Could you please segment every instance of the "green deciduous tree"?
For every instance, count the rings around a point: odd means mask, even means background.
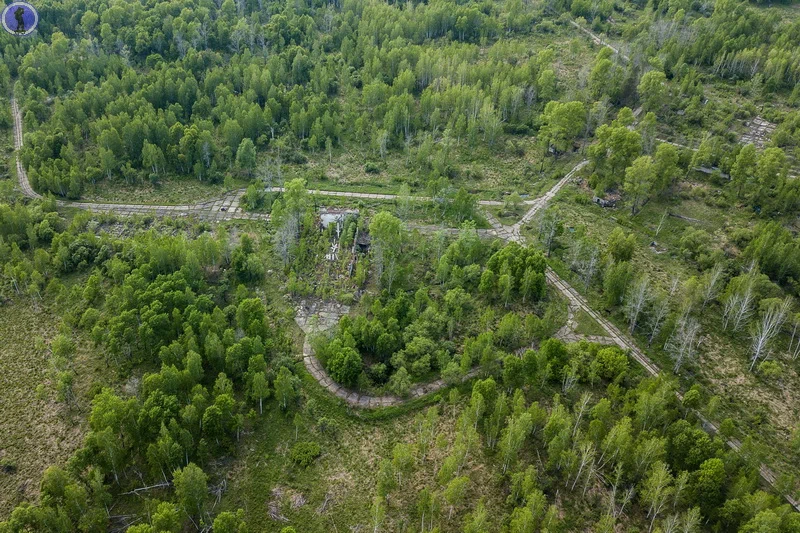
[[[667,91],[666,82],[666,77],[663,72],[654,70],[645,73],[642,77],[638,86],[638,91],[642,104],[646,111],[658,111],[664,103]]]
[[[604,278],[603,286],[606,305],[613,307],[622,303],[624,295],[633,277],[633,269],[630,263],[626,262],[615,262],[607,268]]]
[[[274,382],[275,395],[282,409],[287,410],[290,404],[294,402],[297,396],[297,389],[299,385],[299,379],[286,367],[282,366],[279,370]]]
[[[563,103],[552,101],[546,105],[542,118],[542,126],[539,132],[540,141],[546,149],[551,147],[558,152],[566,152],[572,141],[583,129],[586,118],[586,110],[582,102],[575,101]]]
[[[703,462],[697,471],[693,472],[691,478],[691,487],[694,497],[694,501],[698,502],[702,511],[705,516],[709,516],[713,511],[721,502],[723,496],[724,484],[726,477],[725,469],[723,461],[718,458],[712,458]]]
[[[346,346],[334,353],[330,354],[326,362],[327,368],[332,378],[338,383],[351,387],[356,384],[362,370],[362,362],[361,355],[353,348]]]
[[[262,371],[254,374],[251,379],[250,392],[250,396],[253,400],[257,400],[259,405],[259,414],[263,414],[263,400],[269,397],[270,393],[269,383],[264,372]]]
[[[447,485],[444,491],[444,498],[449,506],[449,511],[448,518],[452,518],[453,513],[456,507],[461,504],[466,496],[466,493],[469,482],[469,478],[466,476],[460,476],[451,480]]]
[[[526,438],[530,433],[533,426],[532,418],[530,413],[526,412],[518,416],[514,416],[509,419],[507,427],[504,430],[499,442],[500,451],[503,463],[503,472],[505,473],[508,469],[516,460],[519,451]]]
[[[623,229],[616,226],[609,236],[606,249],[615,262],[624,262],[632,260],[636,245],[636,239],[633,233],[626,235]]]
[[[673,184],[678,177],[680,170],[678,166],[679,156],[677,148],[670,144],[662,143],[657,146],[653,161],[654,178],[652,190],[655,194],[660,194]]]
[[[403,397],[408,395],[411,385],[411,379],[408,372],[405,367],[400,367],[391,377],[389,380],[388,387],[390,391],[399,396]]]
[[[595,168],[596,176],[589,182],[594,188],[602,190],[615,187],[620,183],[619,177],[623,175],[623,170],[629,166],[633,160],[641,154],[642,148],[641,136],[637,131],[630,130],[625,124],[619,123],[619,119],[610,125],[604,124],[599,127],[596,132],[597,141],[588,148],[587,153]],[[619,114],[623,115],[623,109]]]
[[[162,532],[169,533],[180,533],[183,520],[183,518],[178,508],[172,502],[160,502],[152,516],[152,526],[154,533],[158,533]]]
[[[733,165],[730,172],[732,181],[736,188],[738,197],[748,196],[752,193],[751,188],[755,175],[757,159],[757,154],[755,146],[751,144],[746,144],[739,152]]]
[[[249,138],[244,138],[238,146],[236,154],[236,166],[249,177],[251,177],[256,167],[256,151],[253,141]]]
[[[656,175],[653,160],[650,156],[640,156],[632,162],[631,166],[626,169],[623,187],[625,193],[629,198],[631,202],[631,214],[635,216],[642,203],[646,201],[653,187]]]
[[[247,525],[244,519],[244,511],[240,509],[235,512],[227,511],[222,512],[214,519],[213,526],[213,531],[216,533],[247,533],[248,531]]]
[[[400,268],[399,260],[403,253],[403,246],[406,240],[405,230],[401,221],[389,212],[383,211],[375,215],[372,219],[369,227],[373,245],[372,249],[377,277],[384,286],[391,292]]]
[[[208,492],[207,485],[207,475],[198,466],[193,463],[189,463],[185,468],[176,470],[173,475],[173,481],[178,501],[185,511],[189,516],[199,517],[203,515],[206,500]]]
[[[651,467],[646,478],[642,484],[642,498],[649,506],[647,516],[651,518],[650,529],[652,531],[656,519],[665,508],[673,491],[672,483],[673,478],[666,464],[661,461],[657,461]]]

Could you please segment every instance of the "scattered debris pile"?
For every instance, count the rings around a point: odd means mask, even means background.
[[[759,149],[763,149],[765,145],[769,142],[771,135],[776,128],[776,124],[770,122],[757,115],[752,121],[747,121],[743,124],[749,129],[741,136],[740,141],[743,144],[752,144]]]

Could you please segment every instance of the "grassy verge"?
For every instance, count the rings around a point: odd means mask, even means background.
[[[580,335],[595,336],[607,335],[605,329],[592,318],[587,312],[582,309],[579,309],[575,316],[576,324],[575,332]]]
[[[202,182],[190,177],[173,177],[163,179],[159,185],[153,185],[149,183],[133,184],[128,184],[120,180],[108,181],[103,180],[85,190],[80,200],[85,201],[136,204],[169,205],[193,204],[217,198],[222,196],[229,190],[221,183]],[[241,188],[246,187],[248,183],[242,180],[236,180],[233,188]]]
[[[8,180],[14,177],[12,173],[14,167],[13,146],[13,131],[9,124],[7,128],[0,124],[0,180]],[[0,109],[8,109],[8,103],[7,99],[0,97]],[[0,123],[3,121],[0,118]]]

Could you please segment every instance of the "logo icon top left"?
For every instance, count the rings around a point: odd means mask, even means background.
[[[4,29],[9,33],[16,36],[26,36],[31,34],[37,28],[39,17],[37,10],[30,4],[26,2],[13,2],[3,9],[1,22]]]

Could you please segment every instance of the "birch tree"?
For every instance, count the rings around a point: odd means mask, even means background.
[[[797,359],[798,355],[800,355],[800,339],[797,335],[798,326],[800,326],[800,313],[795,313],[792,317],[792,332],[789,345],[788,347],[788,351],[793,361]]]
[[[637,474],[640,475],[648,471],[651,465],[657,461],[662,459],[665,454],[666,446],[666,439],[662,437],[652,437],[641,440],[636,447],[634,451],[634,463]]]
[[[587,288],[595,278],[600,264],[600,255],[599,251],[595,245],[582,238],[574,242],[570,250],[570,257],[569,261],[570,269],[576,272]]]
[[[727,330],[734,316],[741,305],[741,294],[737,292],[729,295],[725,300],[723,306],[722,321],[723,329]]]
[[[672,485],[673,477],[668,468],[662,461],[657,461],[651,468],[647,477],[643,483],[642,490],[642,500],[649,505],[648,515],[651,519],[650,525],[648,531],[652,531],[656,519],[666,506],[673,489]]]
[[[700,340],[700,324],[693,318],[684,313],[678,320],[672,333],[665,344],[664,349],[672,358],[674,362],[673,372],[677,374],[682,366],[688,361],[691,361],[696,355]]]
[[[640,203],[646,201],[652,189],[653,183],[655,180],[655,174],[652,157],[647,155],[637,157],[625,171],[625,178],[623,184],[623,189],[627,197],[631,198],[631,215],[636,215],[640,207]]]
[[[510,418],[507,426],[503,432],[500,443],[500,449],[503,461],[503,474],[507,471],[510,466],[516,459],[517,455],[532,427],[532,419],[530,414],[526,412],[518,416]]]
[[[462,502],[466,495],[466,490],[470,479],[466,476],[461,476],[455,478],[449,482],[444,492],[444,497],[449,506],[449,510],[448,519],[452,518],[452,515],[456,506]]]
[[[661,216],[659,220],[659,224],[658,225],[655,232],[655,237],[659,237],[658,236],[664,225],[664,223],[667,217],[669,212],[668,209],[665,209]]]
[[[375,262],[377,278],[382,281],[390,292],[399,269],[399,259],[402,254],[402,245],[405,239],[405,229],[401,221],[390,213],[384,211],[375,215],[370,223],[369,228],[373,243],[372,250]]]
[[[404,220],[407,220],[412,210],[412,200],[410,187],[407,183],[403,183],[399,189],[396,202],[397,204],[397,212],[399,217]]]
[[[433,518],[437,505],[437,500],[428,488],[426,486],[420,493],[418,497],[417,510],[421,518],[421,527],[420,531],[423,533],[433,528]],[[428,518],[428,524],[426,524],[426,518]]]
[[[683,533],[695,533],[699,530],[701,522],[701,514],[699,508],[695,507],[684,513],[680,531]]]
[[[258,372],[253,375],[250,391],[251,399],[258,400],[259,406],[259,414],[263,414],[263,399],[269,397],[270,391],[268,381],[264,372]]]
[[[580,423],[585,413],[592,398],[592,394],[589,392],[585,392],[581,397],[575,409],[575,421],[573,425],[572,437],[574,438],[579,429]]]
[[[574,241],[569,251],[569,268],[574,271],[578,271],[584,255],[584,251],[588,244],[583,239],[579,239]]]
[[[602,453],[600,459],[601,467],[612,462],[618,465],[625,459],[626,461],[632,446],[632,430],[631,419],[627,416],[622,418],[613,426],[604,439],[601,446]]]
[[[461,470],[466,464],[471,451],[479,445],[479,436],[475,428],[472,424],[470,420],[466,420],[461,425],[462,429],[457,433],[454,453],[458,459],[456,475],[460,475]]]
[[[649,298],[649,292],[650,284],[649,279],[646,275],[641,277],[636,281],[632,290],[628,291],[625,297],[625,313],[628,318],[629,324],[629,331],[632,335],[637,325],[640,315],[645,308]]]
[[[580,276],[586,289],[588,288],[595,277],[597,273],[600,261],[600,254],[597,248],[591,245],[587,257],[580,263],[579,270]]]
[[[733,291],[729,293],[723,308],[723,326],[726,330],[728,325],[732,325],[733,331],[737,332],[748,322],[752,314],[754,304],[757,298],[757,292],[755,288],[756,274],[752,271],[737,279],[737,286]]]
[[[582,444],[580,448],[578,469],[577,470],[575,478],[570,488],[571,492],[575,487],[582,477],[584,475],[591,475],[595,459],[595,446],[589,441],[587,441]]]
[[[681,280],[679,275],[675,274],[670,279],[669,291],[668,291],[670,296],[674,296],[678,290],[680,286]]]
[[[506,392],[501,392],[495,402],[493,411],[489,416],[485,424],[486,440],[486,444],[490,449],[494,450],[503,424],[509,412],[507,397]]]
[[[674,483],[674,488],[672,502],[672,507],[675,508],[679,505],[683,496],[685,496],[685,492],[689,485],[689,473],[684,470],[679,473],[675,478]]]
[[[579,375],[578,363],[576,363],[564,368],[564,375],[562,381],[562,391],[565,395],[574,388],[578,381]]]
[[[760,320],[756,325],[751,335],[751,352],[750,365],[749,369],[752,371],[756,364],[761,360],[769,356],[771,341],[778,335],[790,312],[791,306],[791,299],[788,297],[782,300],[772,301],[767,302],[766,308],[763,312]]]
[[[617,495],[620,489],[624,470],[622,464],[616,464],[614,471],[614,480],[611,485],[611,490],[609,496],[609,507],[608,514],[615,520],[622,515],[626,507],[632,500],[635,493],[635,489],[632,485],[622,492],[619,504]]]
[[[534,290],[536,286],[538,278],[541,274],[531,267],[525,268],[525,270],[520,288],[520,292],[522,293],[522,303],[525,304],[526,300]]]
[[[290,216],[285,218],[281,224],[277,228],[273,238],[276,251],[285,267],[294,261],[294,249],[300,233],[300,228],[299,219]]]
[[[373,499],[373,503],[371,511],[371,515],[373,526],[373,533],[378,533],[385,518],[386,510],[386,506],[383,498],[376,495]]]
[[[703,300],[702,303],[702,309],[704,309],[708,302],[717,297],[719,292],[724,270],[722,263],[716,263],[712,269],[705,274],[703,282],[702,293]]]
[[[435,439],[436,429],[439,419],[439,414],[437,406],[432,406],[423,413],[418,413],[414,420],[417,427],[417,446],[421,461],[425,461],[430,445]]]
[[[654,339],[660,332],[666,318],[670,311],[670,303],[668,297],[659,291],[652,297],[650,309],[646,324],[648,336],[648,347],[650,347]]]
[[[540,220],[539,229],[539,238],[546,251],[547,256],[549,257],[554,240],[557,235],[561,225],[561,221],[557,212],[549,208],[543,215]]]
[[[393,454],[392,463],[397,479],[398,486],[401,486],[403,482],[403,476],[410,473],[413,469],[414,461],[413,451],[411,445],[403,443],[397,443],[393,449]]]
[[[282,409],[287,410],[289,403],[295,400],[297,396],[297,389],[299,386],[299,378],[291,373],[284,365],[280,369],[274,382],[275,395],[279,402]]]
[[[672,514],[667,517],[662,524],[662,529],[663,533],[678,533],[680,525],[680,515],[676,513],[677,514]]]

